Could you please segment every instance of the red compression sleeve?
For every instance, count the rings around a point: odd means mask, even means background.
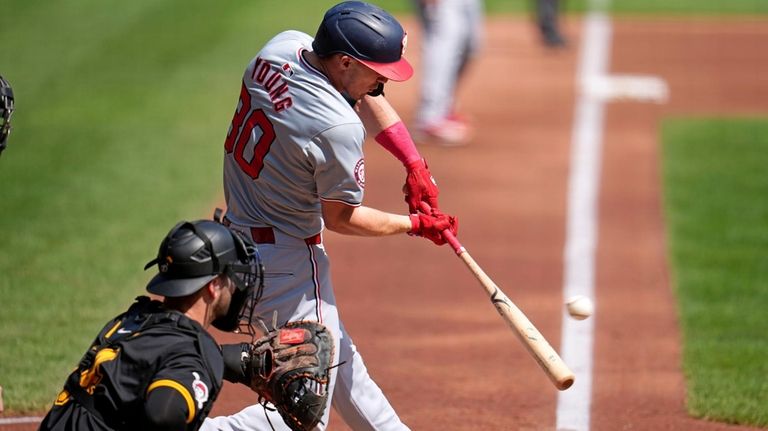
[[[376,142],[393,154],[399,160],[405,165],[422,159],[407,129],[402,121],[399,121],[380,132],[375,138]]]

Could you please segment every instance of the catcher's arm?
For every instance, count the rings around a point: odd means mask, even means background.
[[[246,343],[239,343],[235,344],[229,344],[221,345],[224,363],[224,379],[233,383],[239,383],[250,387],[250,378],[247,365],[250,359],[250,344]]]

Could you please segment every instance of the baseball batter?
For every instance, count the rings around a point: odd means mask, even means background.
[[[248,65],[243,76],[240,98],[225,144],[224,189],[228,208],[226,218],[232,228],[250,236],[257,244],[267,270],[263,295],[254,312],[260,320],[271,323],[273,310],[278,312],[278,324],[299,320],[321,321],[334,335],[335,358],[328,389],[330,402],[352,430],[407,430],[371,376],[339,318],[331,280],[329,260],[321,239],[324,227],[346,235],[375,236],[409,233],[443,244],[441,232],[447,229],[456,234],[457,220],[437,210],[437,188],[402,123],[380,93],[387,80],[402,81],[410,78],[414,70],[402,56],[406,46],[405,31],[391,15],[375,6],[361,2],[345,2],[328,9],[315,37],[296,31],[285,31],[271,39]],[[411,215],[390,214],[362,205],[365,182],[363,146],[366,132],[363,122],[376,134],[376,140],[403,162],[407,169],[406,191]],[[277,413],[257,404],[231,416],[210,418],[202,425],[204,430],[245,430],[288,429]],[[427,214],[415,212],[422,198],[435,209]],[[327,408],[318,429],[325,429],[330,412]]]

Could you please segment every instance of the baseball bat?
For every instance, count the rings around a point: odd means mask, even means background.
[[[573,385],[575,378],[574,374],[544,337],[527,317],[492,280],[475,261],[453,234],[448,229],[442,232],[443,237],[461,259],[484,288],[494,306],[502,318],[510,327],[547,375],[558,390],[565,390]],[[431,210],[425,212],[430,213]]]

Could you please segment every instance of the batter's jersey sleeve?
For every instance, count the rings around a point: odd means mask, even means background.
[[[309,157],[313,164],[315,182],[320,200],[338,201],[354,206],[358,206],[362,203],[364,186],[364,158],[359,144],[349,137],[356,132],[356,125],[344,125],[331,128],[319,134],[312,140],[308,150]]]

